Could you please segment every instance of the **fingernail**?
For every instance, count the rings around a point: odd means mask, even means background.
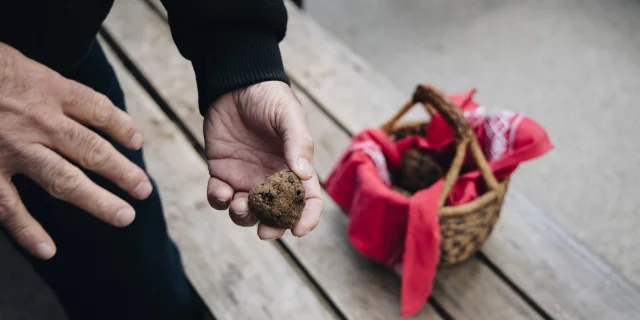
[[[278,230],[274,229],[265,229],[267,230],[263,231],[263,240],[268,241],[275,240],[281,237],[282,235]]]
[[[129,208],[126,208],[119,210],[115,218],[115,224],[118,226],[123,227],[129,225],[133,220],[135,216],[135,212],[133,209]]]
[[[144,138],[142,134],[138,132],[136,132],[130,142],[130,143],[133,147],[137,149],[141,148],[144,142]]]
[[[301,238],[305,236],[311,232],[311,230],[312,232],[314,228],[309,228],[309,229],[305,231],[302,235],[298,236],[295,237]]]
[[[219,198],[216,198],[215,200],[218,204],[218,205],[222,206],[226,206],[227,205],[229,201],[228,200],[224,200]]]
[[[152,187],[149,183],[145,182],[141,182],[133,191],[133,196],[139,199],[144,199],[149,196],[152,190]]]
[[[307,178],[311,178],[313,173],[312,168],[309,162],[304,158],[299,158],[298,161],[298,168],[301,172],[307,176]]]
[[[46,243],[40,243],[35,246],[35,248],[36,254],[42,259],[46,260],[51,258],[54,254],[54,252],[53,248],[50,244]]]
[[[243,216],[247,215],[249,213],[249,209],[248,204],[246,201],[239,201],[235,207],[234,210],[234,212],[236,215]]]

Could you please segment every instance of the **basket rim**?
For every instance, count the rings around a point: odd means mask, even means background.
[[[431,119],[425,119],[423,120],[411,120],[399,121],[392,127],[390,133],[389,131],[389,135],[394,134],[404,129],[411,128],[415,128],[420,126],[429,124],[431,123]]]
[[[510,181],[510,177],[508,177],[499,182],[502,192],[491,190],[486,192],[472,201],[462,204],[454,206],[445,206],[439,209],[438,214],[439,217],[444,218],[461,216],[465,216],[476,212],[496,202],[500,202],[504,197]]]

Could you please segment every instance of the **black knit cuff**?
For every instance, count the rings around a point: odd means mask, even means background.
[[[231,30],[215,31],[199,39],[208,39],[212,41],[202,41],[194,52],[192,63],[196,75],[200,112],[204,116],[213,102],[223,95],[237,89],[261,82],[273,80],[280,81],[290,84],[289,80],[285,72],[279,47],[279,40],[273,32],[255,27],[244,27]]]

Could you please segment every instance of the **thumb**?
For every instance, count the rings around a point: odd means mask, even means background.
[[[283,107],[287,109],[283,112],[280,120],[279,133],[283,139],[284,145],[284,152],[285,160],[289,168],[293,172],[302,180],[308,180],[312,178],[314,170],[312,165],[313,161],[314,143],[307,126],[304,112],[301,106],[296,99],[296,103]]]

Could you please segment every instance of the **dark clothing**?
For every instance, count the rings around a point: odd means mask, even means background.
[[[44,261],[34,257],[14,243],[17,249],[28,259],[35,269],[54,290],[70,318],[77,320],[176,319],[194,320],[202,318],[201,302],[191,287],[184,273],[178,250],[169,238],[157,187],[153,181],[154,190],[150,197],[142,201],[132,198],[112,183],[94,173],[84,170],[91,180],[131,204],[136,211],[136,219],[126,228],[114,227],[66,202],[55,199],[39,186],[24,176],[15,176],[13,180],[27,209],[52,237],[58,248],[58,252],[52,259]],[[126,110],[123,94],[113,70],[103,54],[98,42],[94,43],[82,63],[63,75],[84,84],[106,95],[119,108]],[[117,150],[146,171],[142,151],[132,151],[114,142],[108,136],[104,136]]]
[[[201,114],[218,97],[231,90],[268,80],[277,80],[289,83],[283,67],[278,45],[285,35],[287,23],[287,12],[282,0],[161,0],[168,12],[173,37],[181,54],[192,62],[197,79]],[[0,0],[0,41],[12,46],[27,56],[46,65],[55,70],[62,73],[80,63],[90,48],[101,25],[112,6],[114,0]],[[124,1],[143,1],[139,0],[119,0]]]

